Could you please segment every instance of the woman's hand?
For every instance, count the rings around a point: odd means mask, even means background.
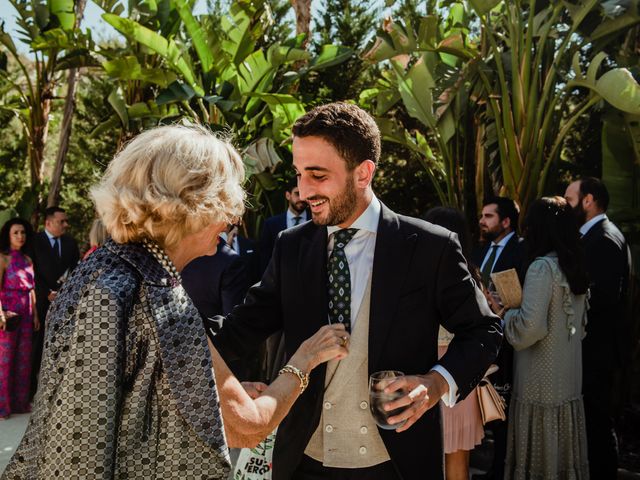
[[[6,311],[2,311],[2,313],[0,313],[0,331],[6,331],[7,319],[12,318],[18,315],[17,313],[7,310]]]
[[[40,322],[38,317],[36,313],[33,317],[33,330],[37,332],[38,331],[40,330]]]
[[[321,327],[315,334],[303,342],[288,363],[300,369],[306,373],[310,373],[315,367],[324,362],[334,359],[340,360],[344,358],[348,355],[349,334],[345,329],[344,325],[339,323]]]
[[[255,399],[259,397],[268,387],[267,385],[261,382],[250,382],[246,381],[241,383],[242,387],[243,387],[251,399]]]

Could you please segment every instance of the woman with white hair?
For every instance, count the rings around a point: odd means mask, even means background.
[[[56,479],[117,478],[140,479],[225,479],[229,469],[228,447],[254,446],[278,425],[305,386],[306,375],[321,362],[346,356],[347,335],[340,325],[325,326],[303,344],[280,376],[255,399],[251,399],[208,341],[199,313],[180,284],[180,270],[195,257],[215,254],[218,234],[243,214],[245,194],[241,187],[244,174],[242,161],[231,145],[199,127],[169,126],[146,131],[131,141],[112,161],[101,183],[91,191],[98,213],[111,239],[72,272],[48,314],[42,380],[28,429],[2,479]]]

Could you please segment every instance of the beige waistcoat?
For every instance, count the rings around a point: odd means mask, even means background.
[[[364,468],[382,463],[390,459],[369,409],[368,380],[368,342],[371,283],[370,279],[354,325],[349,346],[349,354],[343,361],[330,361],[327,366],[321,419],[318,426],[305,450],[305,454],[329,467],[352,468]]]

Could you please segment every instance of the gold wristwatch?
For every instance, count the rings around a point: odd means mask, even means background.
[[[296,367],[288,364],[278,371],[279,375],[285,373],[290,373],[298,377],[300,384],[300,394],[302,394],[307,387],[309,383],[309,374],[304,372]]]

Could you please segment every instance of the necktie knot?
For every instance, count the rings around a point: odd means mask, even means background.
[[[53,237],[53,244],[52,248],[54,252],[58,257],[60,256],[59,237]]]
[[[300,216],[295,216],[293,217],[294,225],[295,226],[299,225],[302,219],[302,217]]]
[[[356,233],[357,233],[358,229],[352,228],[343,229],[339,230],[334,233],[334,237],[335,241],[334,250],[343,250],[346,246],[352,239]]]

